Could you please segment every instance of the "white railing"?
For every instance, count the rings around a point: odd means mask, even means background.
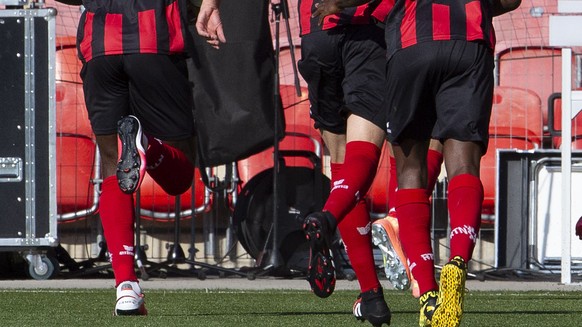
[[[571,209],[572,207],[572,185],[571,181],[572,175],[572,151],[571,147],[572,143],[572,118],[576,116],[582,109],[582,91],[572,89],[572,49],[565,47],[562,51],[562,143],[561,147],[562,161],[562,221],[561,262],[561,282],[567,284],[571,284],[571,239],[573,220]]]

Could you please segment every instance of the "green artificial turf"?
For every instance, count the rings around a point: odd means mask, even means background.
[[[193,290],[178,291],[168,290],[147,290],[146,302],[149,313],[148,317],[112,317],[115,290],[0,290],[0,326],[93,326],[97,327],[124,326],[335,326],[372,326],[355,320],[350,312],[358,291],[337,291],[329,298],[321,299],[306,291],[271,290],[265,291],[217,290],[213,291]],[[582,292],[489,292],[467,292],[462,326],[557,326],[562,327],[581,326],[582,308]],[[384,293],[393,313],[392,326],[417,326],[419,304],[409,293],[389,290]]]

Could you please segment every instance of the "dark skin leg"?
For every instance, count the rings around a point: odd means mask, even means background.
[[[393,145],[394,154],[397,164],[398,184],[400,189],[421,188],[425,188],[427,180],[426,161],[426,154],[428,147],[428,141],[420,141],[408,139],[403,141],[398,145]],[[452,139],[447,139],[443,145],[443,154],[447,176],[449,180],[461,174],[470,174],[474,176],[480,177],[481,146],[475,142],[460,141]]]
[[[454,140],[453,139],[449,139],[444,142],[443,155],[448,178],[450,180],[459,175],[464,174],[470,174],[479,178],[480,175],[481,147],[478,143]]]
[[[393,152],[397,165],[397,171],[398,185],[399,189],[426,188],[427,178],[427,168],[426,157],[429,144],[429,140],[423,141],[407,139],[402,141],[397,145],[392,145]]]
[[[101,159],[101,170],[103,179],[107,178],[116,174],[117,161],[117,134],[108,135],[96,136],[97,143],[99,148]]]

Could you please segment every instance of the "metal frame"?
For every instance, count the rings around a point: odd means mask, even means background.
[[[72,212],[57,214],[57,222],[65,222],[93,215],[98,211],[99,200],[101,184],[102,184],[101,169],[101,162],[100,153],[97,145],[95,144],[95,150],[93,168],[93,175],[90,182],[94,184],[91,205],[89,208],[79,210]],[[79,135],[60,133],[59,137],[67,136],[72,137],[76,137],[81,138],[90,139],[88,136],[77,134]],[[94,139],[90,140],[95,143]]]
[[[550,172],[561,172],[561,165],[560,167],[561,158],[553,158],[547,157],[539,160],[533,161],[530,164],[531,176],[530,185],[529,216],[528,220],[530,224],[529,232],[528,253],[529,258],[537,258],[538,245],[536,241],[538,237],[538,221],[537,223],[538,215],[538,198],[539,182],[538,178],[541,170],[545,168]],[[572,167],[572,171],[578,173],[582,172],[582,159],[576,158],[572,161],[576,164]],[[555,269],[560,267],[555,267],[546,265],[542,262],[538,262],[544,267]],[[531,260],[527,260],[529,261],[530,268],[536,268],[537,266],[532,264]],[[567,237],[570,239],[573,235],[568,233]],[[579,265],[577,270],[581,270]]]
[[[3,5],[17,7],[18,9],[0,9],[0,22],[8,21],[7,28],[15,27],[15,38],[23,37],[11,54],[18,64],[13,68],[8,60],[6,70],[23,68],[22,83],[12,84],[15,94],[19,96],[23,91],[23,98],[15,102],[13,108],[18,114],[13,131],[6,131],[7,135],[11,135],[17,142],[5,151],[11,156],[3,158],[2,171],[6,178],[2,182],[14,182],[16,210],[7,214],[18,216],[9,219],[24,219],[24,226],[15,225],[14,235],[0,239],[0,251],[16,251],[29,263],[29,276],[36,279],[50,278],[59,269],[56,260],[47,256],[48,248],[58,246],[57,229],[56,176],[56,101],[55,60],[56,8],[39,9],[44,2],[41,2],[36,10],[33,2],[0,0]],[[4,185],[4,192],[11,193],[12,185]],[[46,61],[46,67],[37,67],[38,63],[45,65]]]
[[[582,109],[582,91],[574,91],[572,88],[572,49],[565,47],[562,51],[562,140],[561,151],[562,157],[561,161],[562,171],[562,238],[561,245],[562,249],[561,266],[561,282],[565,284],[571,284],[571,278],[572,262],[571,253],[572,214],[571,210],[572,186],[571,180],[572,168],[572,133],[571,126],[572,118],[576,116]]]
[[[25,188],[25,199],[26,203],[25,210],[25,235],[21,238],[6,238],[0,239],[0,247],[24,247],[57,246],[57,233],[56,174],[56,111],[55,59],[56,55],[54,51],[55,47],[55,22],[56,10],[52,8],[45,9],[22,9],[0,10],[2,18],[23,18],[25,38],[24,47],[24,60],[25,70],[24,74],[25,122],[24,132],[25,138],[24,178]],[[34,127],[37,123],[35,113],[37,109],[35,98],[35,56],[46,55],[42,53],[35,54],[35,43],[36,38],[34,24],[39,17],[43,17],[48,23],[48,47],[47,52],[49,65],[48,70],[48,122],[46,122],[48,131],[49,159],[48,165],[49,171],[49,182],[51,191],[47,195],[49,199],[49,232],[45,235],[37,235],[35,220],[40,217],[35,217],[36,207],[36,180],[34,176],[36,163],[35,159],[36,139]]]
[[[174,220],[178,216],[181,218],[192,217],[194,220],[196,214],[200,214],[208,210],[210,206],[211,191],[208,187],[204,186],[204,199],[203,203],[199,206],[194,208],[194,210],[190,209],[183,210],[177,213],[174,211],[156,211],[140,208],[140,215],[144,217],[163,220]],[[206,173],[210,176],[215,176],[211,168],[206,168]],[[193,189],[196,185],[196,181],[193,181]],[[194,193],[193,191],[192,197],[194,197]]]

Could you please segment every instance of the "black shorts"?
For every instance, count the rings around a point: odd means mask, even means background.
[[[494,64],[493,51],[483,43],[453,40],[425,42],[400,50],[393,55],[387,65],[388,87],[386,96],[387,126],[388,140],[395,145],[403,139],[427,140],[431,138],[440,140],[451,139],[462,141],[474,141],[480,143],[485,154],[488,142],[488,129],[492,105],[494,81],[493,72]]]
[[[374,123],[384,130],[385,124],[385,117],[381,106],[385,92],[386,49],[383,28],[373,25],[350,25],[320,32],[316,32],[303,36],[301,42],[301,58],[298,63],[298,69],[308,85],[309,97],[311,108],[311,116],[315,123],[315,128],[329,131],[333,133],[344,134],[346,130],[346,120],[348,113],[352,113]]]
[[[133,54],[129,55],[113,55],[94,58],[83,66],[81,73],[86,104],[90,121],[95,135],[117,134],[117,123],[120,118],[130,114],[135,115],[140,121],[144,130],[147,134],[163,140],[179,140],[191,137],[194,133],[193,102],[191,83],[189,81],[186,59],[181,56],[173,56],[150,54]]]

